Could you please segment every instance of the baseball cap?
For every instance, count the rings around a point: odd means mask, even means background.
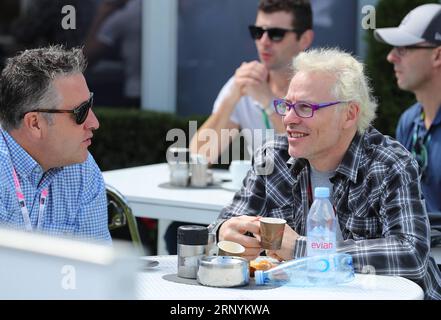
[[[374,36],[378,41],[386,43],[393,46],[403,46],[414,45],[426,41],[433,44],[441,45],[441,4],[426,4],[417,7],[409,12],[404,18],[398,27],[390,28],[379,28],[374,31]]]

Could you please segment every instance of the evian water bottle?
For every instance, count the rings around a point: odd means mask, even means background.
[[[310,209],[307,219],[307,255],[308,257],[332,255],[336,252],[336,219],[332,204],[329,200],[330,193],[329,188],[317,187],[314,191],[314,201]],[[316,263],[312,264],[308,267],[308,273],[311,277],[310,282],[325,283],[329,280],[330,282],[335,267],[332,259],[320,259],[323,261],[323,265],[321,266]]]

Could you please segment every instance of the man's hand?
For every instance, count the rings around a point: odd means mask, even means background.
[[[235,88],[241,96],[247,95],[252,97],[253,99],[257,101],[263,106],[267,105],[274,95],[271,91],[268,82],[268,71],[266,67],[261,63],[257,61],[253,61],[248,63],[244,62],[235,72]]]
[[[299,236],[293,229],[287,225],[285,225],[285,229],[284,231],[281,249],[277,250],[266,250],[266,255],[276,259],[280,261],[289,260],[293,259],[293,255],[296,241]]]
[[[258,221],[259,217],[249,216],[240,216],[238,217],[234,217],[224,222],[219,230],[219,240],[226,240],[235,242],[240,244],[246,248],[245,252],[241,256],[249,260],[253,260],[259,256],[262,250],[261,248],[259,239],[244,235],[248,232],[258,236],[260,234],[259,223]]]

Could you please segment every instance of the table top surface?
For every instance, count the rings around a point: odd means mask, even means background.
[[[315,299],[322,300],[414,300],[423,299],[423,290],[415,283],[402,277],[356,274],[355,279],[351,282],[333,287],[291,287],[287,286],[253,289],[245,287],[227,288],[217,288],[204,286],[197,284],[189,284],[177,283],[167,279],[173,278],[177,271],[177,256],[155,256],[147,259],[159,261],[159,265],[147,271],[140,272],[137,277],[137,298],[142,299],[165,300],[311,300]]]
[[[222,188],[221,178],[229,178],[228,170],[214,170],[215,185],[204,188],[188,187],[174,187],[169,184],[169,169],[167,163],[157,164],[103,172],[104,181],[113,186],[123,194],[129,202],[136,202],[181,207],[189,207],[199,209],[210,210],[218,212],[226,205],[231,203],[235,192]]]

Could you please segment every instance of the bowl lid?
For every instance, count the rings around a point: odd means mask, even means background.
[[[245,259],[240,257],[232,256],[203,256],[200,260],[200,266],[211,268],[221,269],[240,268],[245,265],[247,266],[249,262]]]

